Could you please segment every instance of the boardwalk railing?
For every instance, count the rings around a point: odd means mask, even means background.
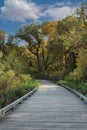
[[[79,99],[82,99],[87,105],[87,97],[80,93],[67,86],[63,84],[62,87],[63,87],[75,94],[77,96],[81,98]]]
[[[37,87],[35,88],[31,91],[25,95],[13,102],[7,106],[1,109],[0,110],[0,118],[4,117],[7,112],[12,109],[15,109],[17,105],[23,102],[23,100],[27,99],[27,98],[33,94],[37,89]]]

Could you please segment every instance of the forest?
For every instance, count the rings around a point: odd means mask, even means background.
[[[67,16],[67,17],[59,21],[47,21],[40,24],[34,23],[27,25],[25,25],[20,28],[16,31],[15,35],[11,35],[7,34],[4,30],[0,30],[0,108],[1,108],[12,102],[23,95],[31,90],[35,87],[39,85],[39,83],[36,79],[46,79],[54,81],[58,83],[59,84],[65,84],[80,92],[85,95],[87,95],[87,14],[86,16],[87,6],[86,8],[85,5],[80,7],[76,10],[75,14],[71,16]]]

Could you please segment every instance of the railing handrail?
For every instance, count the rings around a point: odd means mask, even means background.
[[[31,91],[20,98],[11,103],[5,107],[1,109],[0,110],[0,118],[4,117],[6,113],[7,112],[12,109],[13,109],[19,104],[23,102],[23,100],[24,100],[28,97],[32,95],[37,89],[37,87],[35,88]]]
[[[59,85],[67,89],[79,97],[81,98],[79,99],[82,99],[87,105],[87,97],[73,89],[63,84],[64,85]]]

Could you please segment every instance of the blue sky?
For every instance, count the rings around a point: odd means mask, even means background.
[[[73,13],[79,5],[83,2],[87,2],[87,0],[0,0],[0,30],[4,30],[5,31],[9,34],[14,34],[17,29],[26,24],[29,24],[33,22],[37,22],[40,23],[44,21],[51,20],[60,20],[64,18],[68,15],[73,14]]]

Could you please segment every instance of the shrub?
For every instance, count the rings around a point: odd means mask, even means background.
[[[62,85],[62,84],[66,85],[75,90],[81,93],[86,96],[87,96],[87,83],[82,82],[77,80],[73,80],[69,78],[64,79],[66,80],[62,80],[58,81],[58,84]]]

